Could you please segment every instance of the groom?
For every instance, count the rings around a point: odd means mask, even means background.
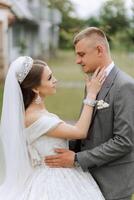
[[[82,69],[85,73],[92,73],[99,67],[106,67],[106,71],[107,77],[97,98],[97,100],[102,100],[104,101],[100,107],[96,105],[92,118],[92,122],[86,139],[76,141],[75,152],[70,150],[62,149],[55,149],[59,156],[50,156],[46,157],[45,162],[52,167],[72,167],[79,164],[85,172],[89,171],[93,176],[98,184],[104,196],[108,200],[130,200],[133,192],[134,194],[134,80],[129,76],[116,67],[111,57],[108,41],[103,31],[95,27],[89,27],[75,36],[74,43],[76,54],[76,62],[81,65]]]

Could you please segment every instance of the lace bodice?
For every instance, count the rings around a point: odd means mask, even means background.
[[[68,141],[64,139],[61,139],[47,136],[46,134],[51,130],[53,129],[61,123],[63,122],[57,115],[47,112],[45,112],[40,118],[27,128],[25,130],[25,134],[26,134],[28,150],[32,165],[34,167],[41,164],[43,159],[46,155],[51,155],[55,154],[54,149],[57,148],[68,148]]]

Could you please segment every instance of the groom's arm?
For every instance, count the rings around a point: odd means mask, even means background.
[[[96,147],[91,150],[87,150],[77,153],[78,160],[80,164],[84,171],[86,171],[90,168],[94,167],[98,167],[116,160],[124,156],[133,150],[134,142],[132,136],[134,133],[134,85],[132,84],[124,84],[117,92],[117,94],[115,94],[114,109],[115,115],[114,113],[114,117],[113,138],[109,139],[108,141]]]

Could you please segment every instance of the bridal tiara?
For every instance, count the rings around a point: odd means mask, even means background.
[[[31,57],[25,56],[25,59],[22,65],[22,70],[17,74],[17,78],[20,84],[21,83],[22,83],[24,79],[25,79],[32,67],[33,61],[33,59]]]

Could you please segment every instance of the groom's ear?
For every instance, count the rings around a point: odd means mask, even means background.
[[[98,56],[102,56],[104,52],[104,47],[100,45],[96,45],[98,46],[96,47]]]

